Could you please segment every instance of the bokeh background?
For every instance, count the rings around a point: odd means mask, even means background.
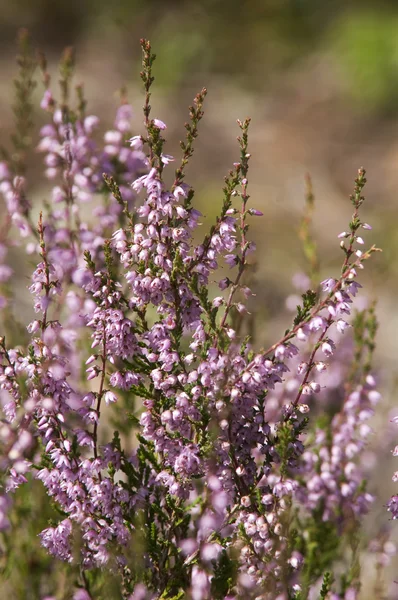
[[[263,219],[254,219],[251,234],[257,244],[258,262],[255,277],[256,340],[261,345],[273,340],[291,319],[284,300],[294,291],[291,277],[307,268],[297,232],[304,207],[305,173],[311,173],[316,201],[313,230],[319,249],[322,277],[337,275],[342,256],[336,235],[346,228],[352,210],[348,199],[359,166],[367,168],[366,204],[362,214],[375,227],[366,240],[384,248],[367,266],[363,277],[369,299],[378,298],[379,329],[376,362],[385,399],[375,422],[378,469],[369,487],[378,494],[371,521],[389,522],[383,505],[397,488],[389,481],[398,464],[390,458],[398,433],[389,423],[392,414],[398,414],[396,357],[398,353],[398,201],[398,4],[397,0],[122,0],[0,0],[0,142],[6,143],[12,127],[11,102],[18,28],[28,27],[35,45],[45,52],[56,81],[56,68],[64,46],[75,46],[77,60],[76,83],[84,82],[89,111],[100,115],[104,128],[111,125],[121,85],[126,85],[135,111],[134,127],[141,132],[140,37],[150,38],[156,55],[153,115],[168,123],[168,152],[177,156],[190,101],[204,85],[209,91],[196,152],[186,179],[195,186],[197,203],[206,223],[214,219],[220,205],[223,177],[238,155],[236,118],[252,117],[250,188],[253,206],[264,211]],[[21,254],[16,250],[12,255],[21,277],[15,282],[17,310],[30,311]],[[29,174],[32,200],[39,202],[47,193],[39,174],[40,158],[32,155]],[[398,564],[396,560],[391,572],[390,598],[398,598]],[[38,86],[37,105],[42,95]]]

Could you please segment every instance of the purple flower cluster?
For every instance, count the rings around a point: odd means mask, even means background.
[[[0,338],[0,385],[4,417],[0,427],[1,463],[6,474],[0,504],[0,530],[9,529],[10,493],[34,475],[63,516],[40,533],[41,542],[51,555],[68,563],[79,563],[83,571],[99,566],[121,576],[124,598],[181,598],[186,592],[195,600],[222,598],[301,599],[340,555],[338,545],[330,562],[321,567],[310,556],[307,526],[316,518],[340,535],[347,525],[348,513],[355,521],[366,512],[372,499],[363,487],[359,459],[370,432],[367,422],[379,397],[369,364],[358,362],[333,417],[322,428],[310,422],[317,395],[327,397],[324,375],[338,360],[339,337],[344,333],[358,288],[357,273],[376,248],[360,252],[358,228],[370,229],[359,217],[366,172],[359,170],[353,199],[354,211],[349,231],[340,235],[344,259],[340,277],[323,280],[320,292],[306,291],[292,326],[269,349],[257,351],[235,326],[235,317],[244,318],[251,291],[245,277],[253,246],[247,237],[249,217],[262,214],[248,205],[248,121],[238,122],[240,157],[226,179],[220,217],[200,243],[196,234],[201,214],[192,204],[194,192],[184,180],[202,112],[205,90],[198,94],[191,109],[182,161],[168,187],[164,175],[174,158],[164,152],[164,121],[150,118],[151,51],[144,40],[145,134],[131,137],[129,104],[120,105],[113,130],[105,133],[103,146],[96,142],[97,117],[80,115],[57,103],[48,87],[41,103],[52,119],[41,131],[40,151],[44,154],[45,174],[52,184],[51,203],[40,217],[37,231],[32,225],[26,182],[4,163],[0,164],[1,187],[10,219],[29,240],[27,251],[41,255],[30,284],[36,318],[28,326],[29,342],[10,347]],[[111,413],[124,425],[110,438],[108,427]],[[84,579],[74,598],[90,598]],[[356,598],[357,581],[339,597]],[[0,280],[6,283],[12,271],[2,264]],[[131,561],[131,550],[141,548],[142,562]],[[360,343],[366,344],[370,322],[365,325]],[[5,257],[7,243],[1,244],[0,259]]]
[[[348,511],[352,511],[355,517],[359,517],[367,512],[373,499],[371,495],[362,489],[363,477],[359,460],[369,436],[372,431],[367,422],[374,412],[373,408],[379,400],[380,395],[374,388],[375,382],[372,376],[368,375],[364,384],[359,386],[347,396],[340,412],[334,416],[331,425],[330,431],[316,430],[314,444],[311,449],[304,452],[302,459],[305,476],[304,484],[297,493],[298,500],[312,510],[316,509],[321,503],[323,511],[322,518],[328,521],[336,519],[338,524],[342,525],[341,514]]]

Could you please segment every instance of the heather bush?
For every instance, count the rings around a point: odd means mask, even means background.
[[[88,112],[82,86],[72,91],[73,53],[67,50],[60,64],[60,95],[54,93],[44,56],[38,59],[44,90],[40,107],[49,115],[37,145],[52,189],[35,223],[24,169],[32,135],[32,101],[37,63],[23,32],[14,107],[16,126],[11,152],[4,150],[0,170],[0,188],[6,208],[0,235],[1,328],[0,349],[1,426],[1,480],[0,519],[3,589],[14,598],[87,600],[117,598],[136,600],[160,598],[290,600],[359,598],[361,587],[360,557],[369,542],[376,570],[373,597],[383,598],[382,572],[395,548],[383,530],[370,540],[361,534],[363,519],[374,499],[366,487],[367,472],[361,458],[372,432],[368,422],[379,400],[372,363],[377,325],[374,304],[356,308],[360,271],[377,248],[360,237],[372,229],[361,217],[366,170],[359,168],[350,200],[353,213],[345,231],[339,234],[342,270],[319,282],[319,258],[310,229],[314,201],[310,181],[300,233],[309,271],[294,280],[302,296],[286,329],[270,348],[258,348],[250,341],[254,315],[249,315],[254,244],[250,241],[249,220],[263,216],[249,196],[249,118],[239,122],[237,159],[224,181],[219,216],[209,231],[202,235],[193,189],[184,179],[203,114],[206,88],[194,97],[179,160],[165,152],[165,123],[151,113],[154,56],[148,41],[142,39],[144,102],[144,131],[131,132],[132,109],[123,93],[112,129],[101,137],[99,119]],[[27,325],[12,311],[12,268],[6,261],[9,246],[24,244],[33,266],[29,288],[36,317]],[[388,504],[394,518],[398,513],[398,498]]]

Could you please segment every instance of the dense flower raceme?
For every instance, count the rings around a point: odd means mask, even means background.
[[[206,91],[197,94],[190,115],[182,161],[168,190],[162,174],[175,159],[163,151],[165,123],[151,118],[149,102],[153,56],[144,41],[145,135],[130,137],[130,105],[120,105],[113,129],[105,134],[103,148],[92,137],[99,120],[57,104],[48,86],[42,102],[52,121],[41,130],[40,152],[44,153],[46,176],[53,184],[50,205],[40,218],[37,230],[33,227],[25,179],[12,173],[12,165],[0,164],[1,188],[11,220],[28,240],[27,252],[41,255],[30,286],[36,318],[28,325],[29,341],[11,346],[1,337],[0,387],[2,391],[1,462],[5,475],[0,506],[0,530],[10,528],[11,494],[34,474],[63,515],[40,533],[41,543],[54,557],[88,570],[101,565],[121,577],[124,598],[175,598],[186,592],[195,600],[211,598],[303,599],[340,554],[337,542],[333,553],[315,559],[310,551],[311,535],[326,533],[336,540],[348,526],[355,527],[373,499],[363,487],[359,457],[371,430],[366,423],[378,399],[368,357],[362,360],[361,350],[373,348],[374,318],[363,316],[358,332],[355,368],[329,419],[314,427],[310,418],[319,397],[328,396],[325,374],[339,359],[332,356],[345,329],[358,290],[357,273],[376,248],[362,252],[359,228],[370,229],[358,216],[366,173],[361,169],[356,180],[350,230],[340,235],[344,259],[341,277],[323,280],[320,293],[306,291],[290,329],[268,350],[256,351],[234,326],[235,317],[246,314],[245,300],[252,296],[244,277],[253,245],[247,238],[249,217],[262,214],[248,205],[248,120],[240,123],[240,158],[224,182],[224,202],[218,220],[200,244],[194,236],[201,214],[192,206],[193,190],[184,180],[184,168],[192,153]],[[106,439],[107,413],[113,410],[124,422],[111,438]],[[351,577],[341,595],[336,589],[334,597],[356,598],[359,583]],[[217,294],[210,291],[220,268],[228,268],[228,276],[219,278]],[[74,597],[90,598],[85,577]],[[139,561],[131,560],[132,548],[143,547]],[[6,234],[0,245],[2,261],[8,248]],[[2,283],[12,274],[4,263]],[[83,205],[95,204],[89,219]],[[325,598],[331,587],[324,579]]]

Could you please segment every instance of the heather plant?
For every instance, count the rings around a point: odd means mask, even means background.
[[[32,99],[36,64],[23,32],[15,101],[16,129],[11,153],[4,151],[0,169],[0,188],[6,208],[0,242],[2,334],[0,341],[0,379],[2,414],[0,429],[1,463],[0,531],[4,587],[16,598],[97,599],[255,599],[260,600],[357,599],[361,588],[360,555],[363,548],[360,525],[374,498],[367,490],[361,455],[372,432],[368,422],[380,397],[371,365],[377,327],[374,304],[363,310],[353,308],[359,289],[358,275],[377,247],[365,250],[361,232],[372,228],[360,218],[366,170],[359,169],[350,201],[354,210],[346,230],[338,236],[343,257],[341,271],[319,282],[320,264],[310,227],[314,199],[310,183],[300,232],[309,272],[295,281],[303,293],[286,330],[269,348],[256,348],[245,329],[254,249],[249,232],[250,219],[263,216],[251,203],[249,191],[249,118],[239,122],[238,158],[225,179],[219,215],[209,232],[200,234],[200,213],[194,206],[194,190],[184,180],[203,114],[206,88],[197,94],[191,107],[179,161],[165,152],[165,123],[151,113],[154,56],[149,42],[142,39],[144,100],[142,133],[130,131],[131,107],[123,93],[112,130],[99,137],[99,119],[88,112],[82,86],[72,92],[73,52],[67,49],[60,65],[60,98],[54,92],[44,56],[38,59],[45,91],[40,105],[49,117],[37,143],[52,190],[35,223],[24,166],[32,135]],[[36,317],[26,326],[12,313],[12,268],[6,262],[7,251],[15,242],[9,231],[17,230],[34,266],[29,288]],[[382,595],[382,571],[394,546],[379,535],[372,545],[378,570],[377,588]]]

